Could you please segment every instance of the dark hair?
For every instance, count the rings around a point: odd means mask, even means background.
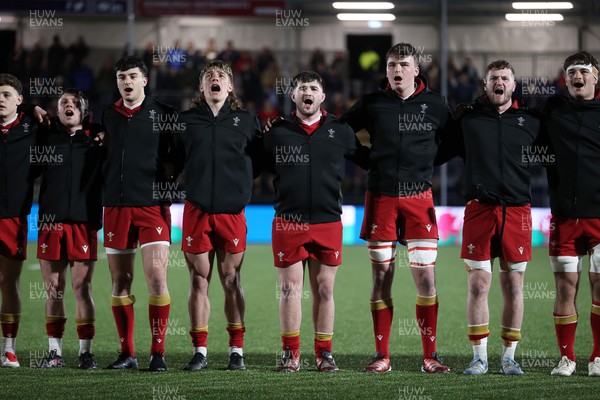
[[[77,106],[81,112],[81,121],[89,114],[89,101],[87,97],[84,93],[79,90],[75,88],[69,88],[64,90],[62,94],[59,98],[59,106],[60,104],[60,99],[63,95],[68,94],[72,95],[77,98],[78,102],[77,101]]]
[[[598,61],[593,55],[586,51],[580,51],[567,57],[562,68],[566,71],[569,66],[577,64],[590,64],[597,69],[600,69]]]
[[[114,72],[125,71],[130,69],[139,68],[145,78],[148,74],[148,69],[144,62],[140,58],[133,56],[125,56],[117,61],[114,68]]]
[[[0,74],[0,86],[10,86],[14,88],[17,92],[19,96],[22,95],[23,88],[22,84],[19,79],[15,76],[11,74]]]
[[[202,70],[199,76],[200,83],[202,82],[204,75],[208,72],[213,69],[221,70],[226,73],[233,86],[234,81],[233,78],[233,73],[231,67],[225,62],[221,60],[216,59],[209,62]],[[233,110],[241,109],[244,106],[241,100],[236,94],[234,88],[228,95],[228,99],[230,104],[230,108]],[[203,92],[200,92],[198,96],[193,99],[193,104],[199,104],[203,102],[206,103],[206,99]]]
[[[492,62],[486,67],[486,76],[489,71],[493,70],[510,69],[514,77],[515,73],[513,66],[506,60],[499,59]]]
[[[301,83],[305,83],[315,81],[319,83],[322,89],[324,88],[323,81],[322,77],[316,72],[312,71],[307,71],[297,74],[292,80],[292,88],[294,89]]]
[[[392,46],[386,53],[386,61],[391,56],[399,58],[404,58],[408,56],[413,56],[417,65],[418,65],[417,49],[411,44],[407,43],[399,43]]]

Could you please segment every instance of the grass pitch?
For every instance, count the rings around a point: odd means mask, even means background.
[[[371,277],[366,249],[361,246],[344,248],[344,263],[338,272],[335,289],[336,317],[333,353],[341,370],[339,374],[320,374],[315,371],[314,364],[310,293],[308,283],[303,294],[302,361],[300,373],[283,375],[274,371],[281,352],[278,319],[277,275],[272,264],[272,257],[269,245],[250,245],[241,275],[247,302],[245,355],[248,372],[226,372],[228,341],[223,312],[222,290],[216,273],[211,288],[212,311],[208,343],[209,369],[199,372],[180,371],[192,356],[187,309],[188,274],[179,245],[173,245],[169,264],[169,285],[172,302],[166,345],[166,358],[169,369],[166,373],[151,373],[147,371],[150,336],[147,307],[147,292],[141,265],[137,265],[133,293],[137,297],[135,342],[141,370],[120,372],[101,369],[116,358],[119,345],[110,305],[110,277],[105,256],[101,250],[93,281],[93,293],[96,305],[96,336],[93,349],[99,369],[94,371],[81,371],[76,368],[78,344],[74,321],[74,301],[69,289],[66,294],[68,320],[62,347],[67,368],[48,370],[32,368],[47,354],[47,339],[45,334],[44,287],[39,269],[33,257],[26,261],[21,283],[23,307],[21,325],[17,342],[17,351],[22,367],[18,369],[0,369],[1,399],[71,398],[76,399],[151,399],[190,400],[200,398],[246,399],[412,399],[416,400],[513,398],[521,400],[557,397],[585,399],[597,398],[600,379],[587,377],[587,363],[592,346],[589,316],[591,300],[586,274],[582,274],[579,298],[580,312],[576,343],[578,363],[576,376],[565,378],[548,375],[559,359],[554,330],[552,314],[555,291],[546,249],[536,249],[525,276],[525,314],[522,339],[517,350],[516,359],[527,373],[521,377],[510,377],[499,374],[501,298],[496,270],[490,296],[490,338],[488,344],[490,370],[487,375],[477,377],[461,375],[472,355],[466,329],[466,273],[459,257],[459,248],[440,248],[437,264],[437,281],[440,303],[438,326],[438,350],[452,370],[447,376],[420,373],[421,345],[415,314],[415,290],[405,253],[399,252],[394,288],[395,311],[391,343],[393,372],[387,374],[369,375],[360,372],[375,352],[369,304]],[[29,245],[29,255],[35,255],[35,246]],[[139,253],[136,262],[142,264]]]

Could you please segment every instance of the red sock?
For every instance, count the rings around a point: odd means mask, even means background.
[[[331,353],[332,349],[332,333],[325,333],[315,332],[314,344],[315,354],[319,357],[325,351]]]
[[[593,341],[594,345],[592,354],[590,358],[590,362],[593,362],[596,357],[600,357],[600,301],[596,300],[592,300],[592,310],[590,316],[590,321],[592,333]]]
[[[429,297],[425,297],[417,296],[416,312],[416,316],[420,329],[423,351],[423,358],[431,358],[432,353],[436,351],[436,332],[439,303],[437,301],[437,296]]]
[[[300,337],[299,332],[285,332],[281,334],[282,342],[282,346],[283,350],[290,350],[293,355],[299,355],[300,349]]]
[[[87,323],[85,324],[80,324],[76,327],[78,335],[78,339],[83,340],[90,340],[94,338],[95,334],[95,325],[92,323]]]
[[[245,327],[243,323],[228,323],[227,330],[229,334],[229,346],[232,347],[243,348],[244,344],[244,339]]]
[[[63,338],[64,330],[65,330],[66,318],[58,316],[52,316],[46,315],[46,330],[48,338]]]
[[[375,339],[376,351],[386,358],[389,358],[389,342],[393,316],[393,303],[391,298],[389,299],[373,301],[371,303],[371,310],[373,322],[373,326]]]
[[[572,361],[576,361],[575,353],[574,350],[575,334],[577,326],[577,314],[565,315],[554,314],[555,329],[561,357],[566,356]]]
[[[205,327],[193,327],[191,328],[189,333],[192,338],[192,343],[194,347],[207,347],[208,326],[203,326]]]
[[[168,325],[168,320],[170,309],[170,294],[165,294],[156,296],[152,295],[149,296],[149,320],[152,334],[151,355],[157,352],[164,355],[164,346]]]
[[[116,325],[121,345],[121,352],[135,356],[134,335],[134,310],[133,305],[136,299],[132,296],[126,297],[112,297],[112,310]]]
[[[0,314],[0,324],[2,333],[2,337],[11,338],[16,338],[19,328],[20,314]]]

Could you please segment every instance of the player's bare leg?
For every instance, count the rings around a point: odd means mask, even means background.
[[[487,341],[489,334],[489,317],[488,296],[492,280],[492,275],[490,271],[479,269],[468,269],[467,315],[469,338],[473,347],[473,351],[474,355],[473,360],[464,373],[471,375],[477,375],[486,373],[488,368],[487,353]]]
[[[212,269],[215,253],[214,251],[200,253],[185,253],[185,257],[190,274],[190,290],[188,298],[188,308],[191,326],[190,331],[194,348],[194,354],[192,359],[185,368],[186,370],[197,371],[207,367],[207,348],[208,322],[211,310],[208,294],[209,287],[212,275]]]
[[[15,342],[18,330],[21,311],[20,286],[20,277],[23,264],[23,260],[15,260],[0,256],[0,292],[2,296],[2,302],[0,306],[0,322],[2,326],[2,334],[3,338],[2,345],[2,350],[0,353],[0,365],[4,367],[19,367],[20,365],[16,356],[15,347]]]
[[[296,372],[300,366],[300,343],[301,307],[303,287],[304,273],[303,262],[301,261],[284,268],[278,268],[278,280],[280,301],[279,302],[279,312],[280,328],[282,339],[283,354],[278,369],[285,372]]]
[[[592,300],[592,307],[590,315],[590,321],[594,346],[592,353],[589,359],[588,368],[588,376],[600,376],[600,273],[589,271],[589,277],[591,286]]]
[[[577,296],[580,278],[580,272],[554,272],[556,288],[556,298],[554,308],[554,320],[557,339],[561,355],[561,359],[558,364],[550,374],[554,375],[569,376],[576,370],[576,361],[574,348],[575,336],[577,325],[578,314],[575,300]]]
[[[48,355],[41,366],[51,368],[64,366],[62,355],[62,340],[66,322],[66,314],[64,300],[66,283],[66,279],[68,271],[68,261],[64,260],[40,260],[40,265],[47,297],[45,308],[46,310],[46,330],[48,337],[49,346]]]
[[[446,373],[451,371],[442,361],[438,356],[436,347],[437,341],[437,322],[439,305],[438,300],[435,279],[435,264],[437,256],[437,239],[412,239],[407,241],[408,258],[411,266],[411,271],[415,284],[417,293],[416,300],[416,316],[420,331],[423,350],[423,364],[421,368],[422,372],[435,373]]]
[[[164,354],[165,342],[168,325],[168,320],[170,309],[170,297],[167,284],[167,273],[169,254],[169,245],[161,244],[147,244],[141,248],[144,271],[149,293],[149,320],[152,333],[152,342],[150,351],[151,357],[149,370],[154,371],[166,371],[166,366],[164,359]]]
[[[332,356],[332,340],[335,314],[334,293],[334,286],[337,267],[324,264],[312,259],[308,259],[309,276],[313,298],[312,313],[315,335],[314,347],[315,345],[316,364],[317,370],[321,372],[335,372],[339,370]]]
[[[243,349],[245,328],[244,324],[245,304],[245,295],[241,283],[240,274],[244,256],[244,252],[234,253],[228,253],[222,250],[217,250],[217,262],[220,280],[224,291],[225,300],[224,303],[224,309],[227,320],[227,330],[229,333],[229,370],[246,370],[243,357]]]
[[[92,277],[94,272],[95,260],[86,260],[84,261],[73,261],[71,264],[71,278],[73,293],[76,301],[75,314],[75,319],[79,342],[79,369],[96,369],[96,364],[93,358],[92,349],[92,342],[95,335],[95,307],[92,295]]]
[[[503,296],[503,304],[501,324],[501,336],[503,340],[501,363],[501,370],[504,374],[515,375],[522,375],[523,371],[515,360],[515,356],[516,348],[521,337],[521,329],[524,311],[523,288],[524,272],[510,270],[510,266],[501,259],[500,285]]]
[[[372,262],[372,288],[370,302],[376,348],[376,352],[372,360],[364,369],[365,372],[386,372],[391,371],[390,357],[389,352],[389,342],[394,310],[392,296],[392,288],[395,271],[395,260],[391,256],[391,262],[378,263]]]
[[[107,251],[107,257],[112,280],[112,310],[120,340],[121,348],[121,353],[117,360],[107,367],[109,369],[136,369],[139,365],[135,354],[134,335],[134,308],[135,298],[131,292],[131,287],[134,275],[134,260],[135,254],[131,248],[125,252],[112,254]]]

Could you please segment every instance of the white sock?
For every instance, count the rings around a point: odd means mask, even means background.
[[[14,350],[16,338],[12,337],[11,338],[7,337],[3,337],[2,355],[3,353],[10,352],[15,353],[15,350]]]
[[[487,341],[488,337],[480,339],[480,344],[478,345],[473,345],[473,350],[474,356],[478,357],[483,361],[487,361]]]
[[[55,349],[57,356],[62,356],[62,338],[48,338],[49,344],[49,352],[51,352]]]
[[[199,352],[200,353],[205,357],[207,357],[207,347],[203,347],[203,346],[201,347],[194,347],[194,354]]]
[[[87,352],[91,353],[92,351],[92,339],[80,339],[79,342],[79,355],[80,355]]]
[[[510,347],[508,347],[503,344],[502,349],[502,356],[503,360],[506,356],[507,357],[511,359],[514,360],[514,358],[518,341],[512,341]]]
[[[235,347],[230,347],[229,350],[229,355],[231,356],[232,353],[235,352],[239,354],[241,356],[243,356],[243,348]]]

